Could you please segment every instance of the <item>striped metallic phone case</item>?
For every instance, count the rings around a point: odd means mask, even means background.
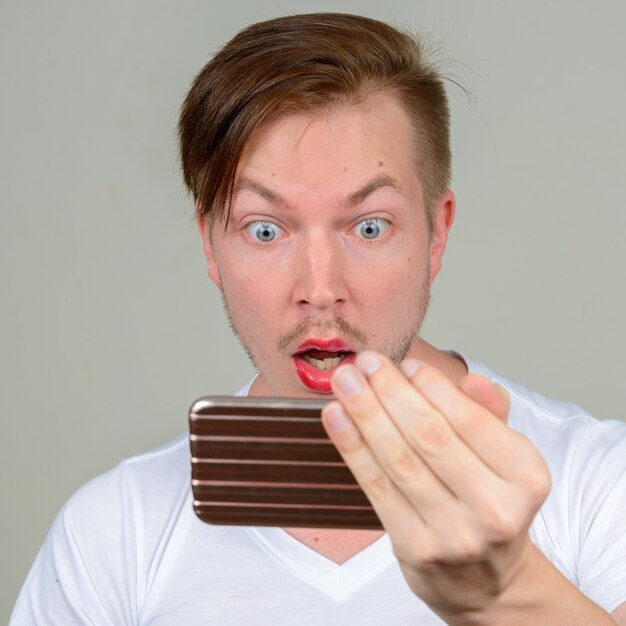
[[[200,399],[192,405],[189,416],[194,510],[200,519],[211,524],[354,529],[382,529],[381,523],[371,505],[325,432],[320,419],[320,411],[327,402],[307,399],[209,396]]]

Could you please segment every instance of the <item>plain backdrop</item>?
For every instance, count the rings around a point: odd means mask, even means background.
[[[208,280],[190,199],[184,193],[178,168],[175,130],[179,108],[190,81],[221,44],[250,22],[291,13],[326,10],[360,13],[430,33],[452,60],[450,73],[475,94],[470,100],[452,83],[449,90],[453,113],[454,187],[458,202],[457,218],[423,335],[438,346],[455,348],[546,395],[576,402],[598,417],[624,419],[625,288],[626,102],[626,4],[616,1],[364,1],[187,1],[3,0],[0,5],[0,255],[2,288],[1,355],[2,483],[0,621],[7,620],[18,590],[59,507],[78,486],[124,458],[158,446],[185,431],[187,406],[201,394],[234,392],[253,372],[226,323],[216,288]]]

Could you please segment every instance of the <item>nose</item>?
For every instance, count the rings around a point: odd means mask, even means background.
[[[319,310],[326,310],[334,308],[344,302],[347,296],[347,289],[345,279],[345,253],[340,240],[331,234],[317,232],[309,235],[300,241],[295,251],[295,258],[290,259],[294,266],[295,281],[293,295],[293,301],[301,306]]]

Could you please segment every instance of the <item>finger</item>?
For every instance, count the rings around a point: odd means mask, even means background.
[[[412,383],[446,418],[458,434],[475,453],[499,476],[507,481],[522,482],[532,473],[540,472],[543,466],[543,462],[539,454],[526,437],[514,431],[489,411],[467,395],[439,370],[420,361],[418,369],[409,377]]]
[[[358,430],[339,402],[334,401],[327,404],[322,411],[322,422],[329,436],[375,509],[392,542],[394,554],[401,560],[432,562],[433,557],[448,559],[464,554],[468,546],[468,532],[459,532],[460,529],[469,528],[475,517],[475,512],[458,502],[457,510],[451,510],[439,516],[430,524],[397,487],[381,467]]]
[[[422,515],[425,519],[433,516],[432,511],[453,515],[453,507],[457,502],[457,498],[451,492],[437,477],[403,435],[392,418],[387,413],[365,377],[357,368],[349,365],[340,367],[334,375],[331,382],[336,397],[352,420],[370,451],[377,464],[394,485]],[[375,493],[371,503],[375,506],[382,493]],[[411,385],[404,379],[403,383],[410,391]],[[399,379],[404,378],[396,369]],[[412,390],[414,396],[420,395]]]
[[[446,418],[424,398],[386,356],[370,352],[363,352],[356,358],[356,366],[369,373],[367,379],[382,406],[409,445],[425,463],[436,477],[460,500],[471,507],[484,506],[486,496],[490,498],[505,488],[503,482],[468,446],[457,434]],[[403,488],[410,500],[421,510],[430,503],[424,500],[431,495],[421,489],[414,490],[411,484],[406,484]],[[431,518],[428,511],[435,509],[431,505],[423,515],[428,522]],[[387,452],[383,449],[375,454],[382,459]],[[374,369],[373,362],[378,360],[379,366]]]
[[[425,524],[420,514],[407,499],[384,471],[371,451],[363,437],[339,402],[333,401],[324,406],[321,416],[323,425],[330,438],[377,513],[384,527],[390,535],[412,537],[416,540],[424,530]]]
[[[469,374],[462,379],[459,387],[471,398],[477,402],[501,420],[506,423],[510,407],[510,397],[507,391],[502,387],[483,376],[475,374]]]

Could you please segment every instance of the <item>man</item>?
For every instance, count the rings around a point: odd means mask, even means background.
[[[413,624],[626,624],[626,514],[626,428],[619,422],[597,422],[574,406],[550,401],[505,380],[460,354],[440,351],[418,337],[433,280],[439,272],[455,208],[450,182],[448,106],[441,78],[415,40],[382,23],[356,16],[317,13],[257,23],[236,36],[198,75],[186,99],[180,121],[181,153],[185,180],[194,196],[210,277],[221,291],[234,329],[259,372],[241,394],[335,398],[321,415],[327,431],[377,511],[387,532],[206,526],[193,516],[190,498],[187,437],[149,454],[125,462],[78,491],[60,513],[28,577],[14,611],[12,624],[384,623]]]

